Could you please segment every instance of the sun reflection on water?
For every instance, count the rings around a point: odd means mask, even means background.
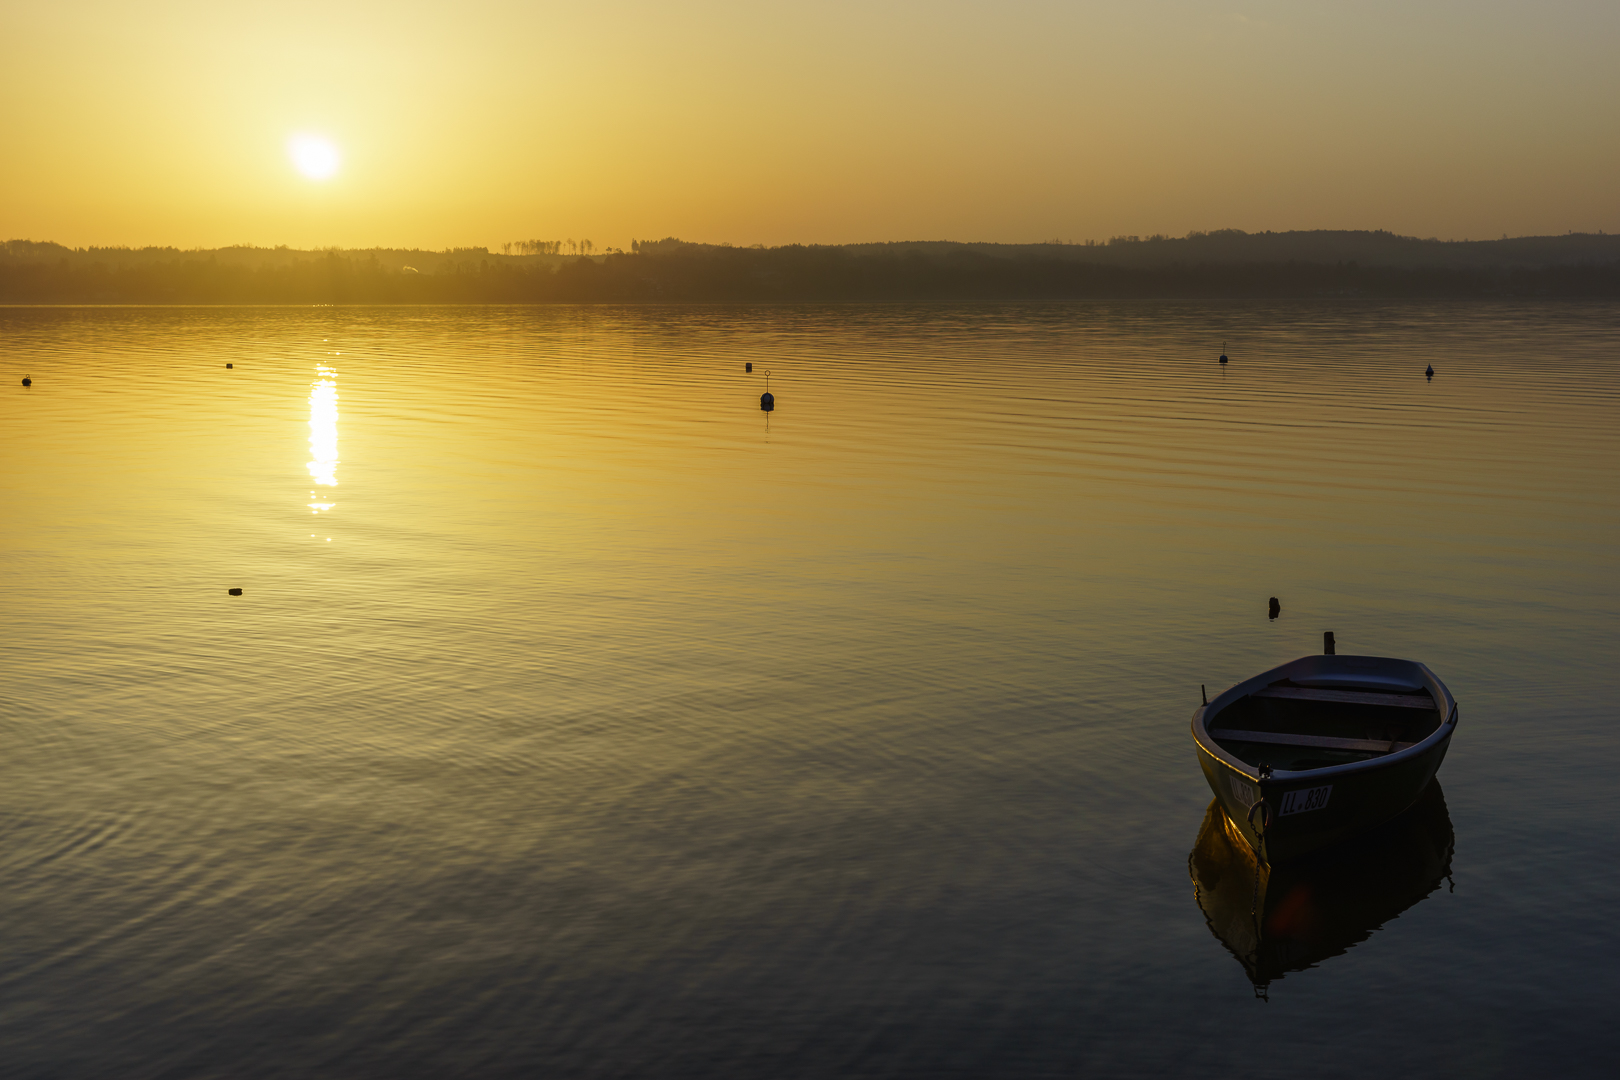
[[[312,455],[307,467],[315,483],[321,487],[337,487],[335,471],[339,461],[337,447],[338,395],[335,368],[317,364],[317,378],[312,385],[309,398],[310,414],[309,425],[311,432],[309,440]],[[315,514],[330,509],[336,504],[329,502],[312,502],[308,504]]]

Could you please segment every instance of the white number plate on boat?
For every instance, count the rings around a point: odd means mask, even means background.
[[[1332,790],[1332,785],[1314,788],[1291,791],[1283,795],[1278,816],[1282,816],[1319,809],[1326,805]]]

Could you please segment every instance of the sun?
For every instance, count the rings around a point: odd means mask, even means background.
[[[298,171],[308,178],[315,180],[326,180],[337,172],[340,162],[340,156],[336,147],[328,140],[320,136],[298,133],[290,138],[287,145],[288,153]]]

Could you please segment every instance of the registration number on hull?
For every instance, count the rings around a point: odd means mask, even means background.
[[[1291,791],[1283,795],[1278,816],[1283,816],[1320,809],[1326,805],[1332,790],[1332,785]]]

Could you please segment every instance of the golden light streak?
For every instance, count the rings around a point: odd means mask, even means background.
[[[317,378],[312,385],[309,397],[310,417],[309,421],[311,458],[306,467],[317,486],[337,487],[335,471],[339,463],[337,425],[339,416],[337,406],[338,398],[335,368],[317,364]],[[314,513],[330,509],[334,503],[309,503]]]

